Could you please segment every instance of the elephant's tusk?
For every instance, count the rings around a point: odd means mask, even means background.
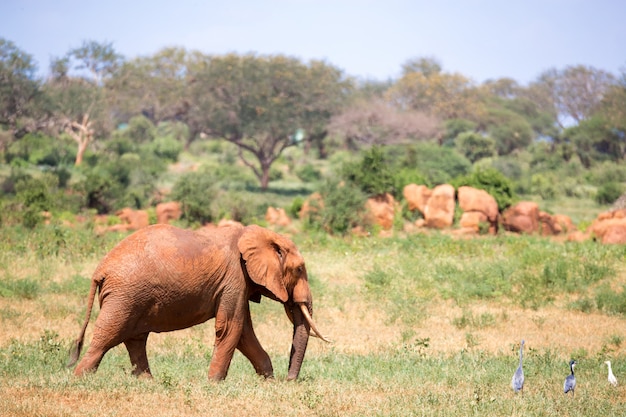
[[[316,336],[328,343],[331,343],[331,341],[322,335],[320,331],[318,330],[316,325],[308,311],[307,307],[303,304],[299,304],[301,310],[305,318],[309,324],[311,329],[312,329]]]

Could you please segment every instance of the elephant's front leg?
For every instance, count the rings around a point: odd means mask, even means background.
[[[216,315],[215,324],[215,330],[216,336],[213,354],[209,368],[208,378],[212,380],[223,380],[226,376],[235,350],[241,337],[245,320],[240,317],[233,317],[233,313],[229,314],[224,309],[220,309]]]
[[[253,328],[249,308],[246,311],[246,319],[244,323],[243,330],[239,343],[237,347],[243,355],[248,358],[254,367],[257,374],[269,378],[273,378],[273,368],[270,357],[262,347],[255,333]]]

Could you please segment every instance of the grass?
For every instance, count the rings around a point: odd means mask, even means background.
[[[255,375],[249,362],[237,352],[226,380],[216,384],[206,379],[213,343],[213,321],[190,329],[150,336],[148,351],[154,378],[147,380],[130,377],[130,362],[123,346],[108,352],[97,374],[77,379],[65,365],[69,344],[76,336],[83,318],[89,278],[98,261],[123,235],[95,236],[91,230],[42,227],[30,232],[5,227],[0,245],[0,415],[19,416],[211,416],[272,415],[359,416],[524,416],[621,416],[626,402],[626,390],[608,386],[604,360],[611,359],[618,380],[626,382],[626,348],[623,331],[626,325],[624,247],[575,242],[561,243],[538,237],[507,236],[456,239],[439,233],[381,238],[334,238],[323,235],[293,235],[308,264],[317,323],[333,341],[331,345],[312,338],[298,383],[285,382],[291,330],[281,305],[267,299],[251,307],[258,337],[273,360],[276,378],[267,382]],[[508,384],[517,365],[519,340],[526,339],[524,368],[527,380],[524,395],[514,395]],[[563,396],[562,387],[570,357],[578,359],[576,397]],[[87,344],[94,328],[88,328]]]

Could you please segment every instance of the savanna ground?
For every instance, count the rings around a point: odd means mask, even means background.
[[[315,415],[320,416],[471,416],[623,416],[626,408],[626,387],[608,385],[605,360],[611,360],[617,379],[626,384],[626,247],[592,243],[557,242],[543,238],[506,235],[461,239],[438,233],[382,238],[333,238],[325,235],[301,233],[293,236],[307,262],[313,294],[316,322],[333,343],[328,344],[312,337],[298,382],[285,382],[292,329],[281,305],[266,299],[251,307],[258,337],[272,358],[276,376],[272,381],[259,378],[243,355],[236,353],[226,380],[218,384],[206,380],[213,341],[213,321],[186,330],[149,336],[148,353],[154,378],[149,380],[130,377],[130,363],[125,349],[120,346],[106,354],[98,373],[77,379],[65,366],[69,345],[77,335],[84,316],[89,279],[100,258],[124,235],[112,234],[96,237],[92,230],[46,226],[30,232],[18,227],[0,230],[0,414],[4,416],[277,416]],[[526,386],[523,396],[513,394],[509,383],[517,364],[520,339],[526,340],[525,359]],[[562,389],[570,358],[578,359],[576,396],[564,396]],[[90,342],[96,309],[85,342]]]

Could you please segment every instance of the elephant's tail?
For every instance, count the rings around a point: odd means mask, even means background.
[[[85,335],[92,311],[96,293],[102,281],[92,280],[88,301],[86,315],[81,331],[77,339],[73,343],[70,349],[70,355],[69,359],[67,363],[67,367],[71,367],[75,365],[80,355],[83,345]]]

